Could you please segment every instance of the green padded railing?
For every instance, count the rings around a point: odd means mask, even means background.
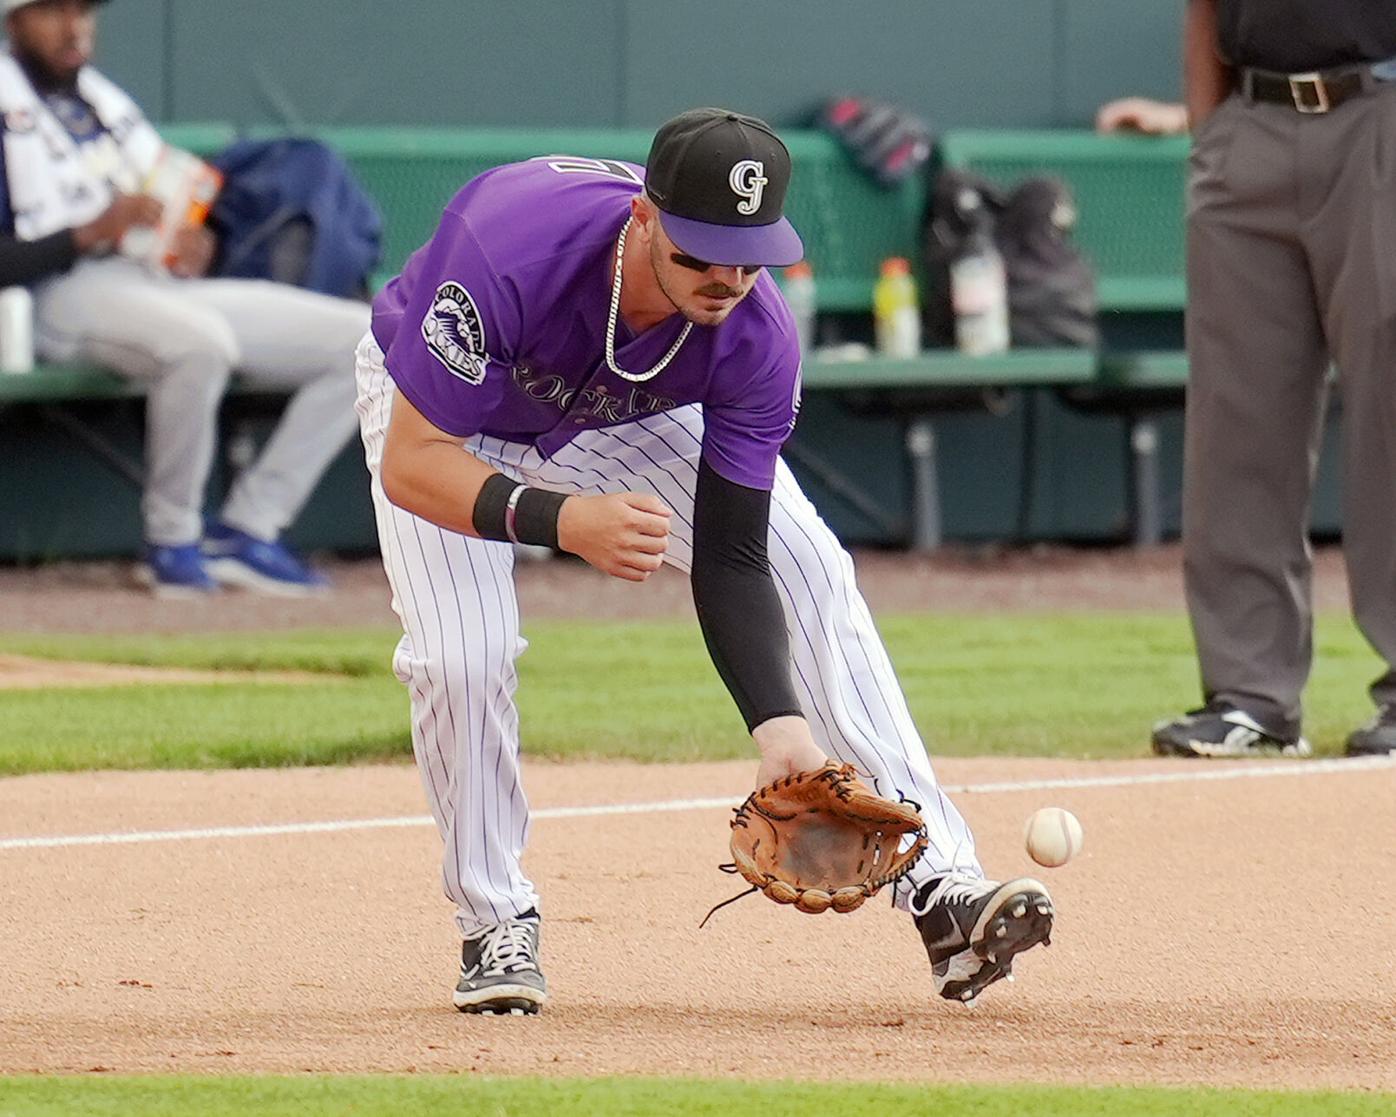
[[[15,374],[0,374],[0,411],[7,405],[59,403],[76,400],[112,400],[144,397],[150,385],[144,380],[128,379],[98,366],[77,362],[52,363],[39,361],[31,372]],[[265,381],[249,381],[239,376],[233,376],[227,394],[234,396],[284,396],[286,388],[274,386]]]
[[[1080,213],[1076,239],[1096,269],[1100,304],[1106,310],[1179,310],[1184,303],[1184,186],[1189,140],[1185,137],[1102,136],[1082,131],[951,131],[942,138],[940,148],[945,165],[969,170],[1008,186],[1028,176],[1047,173],[1059,177],[1071,187]]]
[[[1096,354],[1087,349],[1024,349],[975,358],[948,350],[927,350],[915,358],[897,359],[872,356],[865,360],[809,360],[803,367],[803,382],[808,388],[842,389],[943,388],[988,386],[1078,385],[1091,382],[1096,376]]]
[[[354,127],[321,129],[316,133],[342,153],[381,207],[386,219],[384,270],[391,274],[434,232],[443,206],[469,179],[495,165],[550,154],[619,158],[643,164],[652,137],[648,130],[469,129]],[[793,172],[786,212],[806,242],[807,256],[815,270],[822,310],[860,310],[870,307],[872,287],[885,256],[914,254],[925,193],[919,181],[893,191],[885,191],[870,181],[829,137],[813,131],[794,131],[783,134],[792,154]]]
[[[1180,351],[1150,351],[1109,353],[1102,357],[1097,383],[1106,388],[1153,389],[1180,389],[1186,386],[1188,375],[1187,355]]]
[[[159,124],[158,130],[167,143],[206,158],[216,154],[235,139],[237,134],[232,124],[220,122],[182,122]]]
[[[124,379],[104,369],[84,364],[61,364],[39,363],[32,372],[17,374],[0,374],[0,405],[8,403],[47,403],[77,399],[118,399],[143,395],[146,389],[143,383]]]

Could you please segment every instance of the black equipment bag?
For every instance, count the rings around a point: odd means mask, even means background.
[[[934,180],[926,222],[923,247],[927,289],[922,299],[924,328],[929,345],[955,346],[955,329],[950,293],[949,265],[960,255],[971,230],[970,214],[981,202],[992,218],[995,244],[1003,257],[1007,283],[1012,347],[1093,347],[1098,341],[1097,302],[1094,272],[1070,238],[1076,222],[1076,207],[1068,187],[1049,175],[1027,178],[1009,192],[983,177],[957,169],[943,169]]]

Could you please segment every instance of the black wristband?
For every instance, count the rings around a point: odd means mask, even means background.
[[[482,539],[546,546],[556,548],[558,544],[557,522],[561,506],[568,494],[529,487],[501,473],[494,473],[483,483],[472,513],[472,523]]]
[[[526,486],[513,502],[515,506],[512,525],[506,514],[506,531],[511,527],[514,542],[558,548],[558,521],[561,507],[569,495]]]
[[[472,512],[472,522],[480,538],[508,542],[509,538],[505,523],[506,508],[515,491],[525,487],[519,482],[497,471],[486,480],[479,493]]]

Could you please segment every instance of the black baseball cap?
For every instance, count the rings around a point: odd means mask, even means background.
[[[672,241],[685,253],[713,264],[786,266],[801,260],[805,251],[799,236],[782,213],[792,165],[787,147],[763,120],[718,108],[698,108],[681,114],[665,123],[655,135],[646,164],[646,193],[659,209],[661,226]]]

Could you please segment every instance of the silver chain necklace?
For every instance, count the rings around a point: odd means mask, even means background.
[[[622,266],[626,235],[633,219],[629,217],[620,232],[617,241],[614,274],[605,339],[605,355],[607,364],[611,372],[630,382],[644,382],[650,380],[663,370],[677,354],[691,330],[693,322],[686,322],[678,337],[666,354],[645,373],[633,373],[620,368],[615,359],[615,336],[619,312],[622,284]]]

